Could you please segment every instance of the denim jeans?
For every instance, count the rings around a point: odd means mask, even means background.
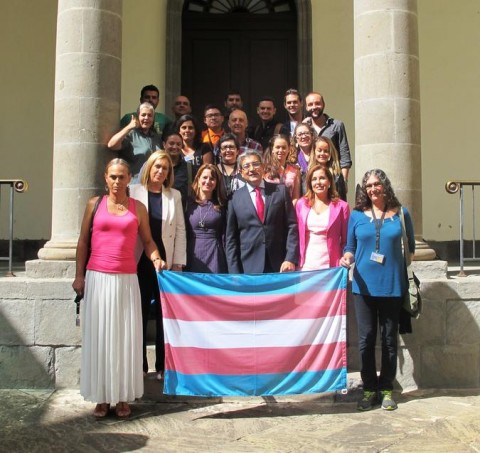
[[[371,391],[392,390],[397,368],[398,326],[402,297],[378,297],[354,294],[354,300],[358,330],[359,342],[359,349],[361,364],[361,376],[365,390]],[[378,325],[380,327],[381,345],[381,364],[380,375],[377,376],[375,349]]]

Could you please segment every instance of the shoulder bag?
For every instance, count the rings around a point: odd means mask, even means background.
[[[409,251],[408,242],[405,225],[404,215],[402,206],[399,212],[402,228],[402,233],[403,251],[407,280],[407,290],[405,294],[402,307],[414,318],[418,318],[422,311],[422,302],[419,288],[420,286],[420,282],[413,272],[411,265],[411,259]]]

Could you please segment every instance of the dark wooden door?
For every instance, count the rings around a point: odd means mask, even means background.
[[[285,113],[283,109],[283,94],[286,89],[296,87],[297,80],[296,19],[294,14],[270,14],[266,15],[254,14],[184,14],[182,42],[182,93],[191,99],[194,114],[201,120],[204,106],[209,103],[215,103],[223,106],[225,94],[232,88],[237,89],[242,95],[244,106],[251,123],[256,122],[256,106],[259,98],[264,95],[273,96],[276,100],[278,118],[283,120]]]

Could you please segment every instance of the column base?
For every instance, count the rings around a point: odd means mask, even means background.
[[[416,239],[415,244],[415,253],[413,259],[413,261],[430,261],[435,259],[436,257],[436,252],[428,246],[428,244],[422,240],[420,240]]]
[[[75,277],[76,265],[75,261],[61,260],[47,260],[40,259],[36,260],[25,261],[26,278],[33,278],[44,279],[49,278],[67,278],[73,280]]]
[[[75,260],[76,254],[77,241],[70,240],[64,241],[56,241],[50,240],[45,244],[43,248],[38,251],[38,257],[42,260]]]

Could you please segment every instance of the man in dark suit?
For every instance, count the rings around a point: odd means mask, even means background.
[[[229,273],[261,273],[294,271],[298,260],[298,227],[295,213],[288,190],[283,184],[274,184],[263,181],[264,169],[260,155],[255,151],[246,151],[239,159],[239,166],[246,185],[235,192],[232,199],[229,203],[228,210],[226,238],[226,250]]]

